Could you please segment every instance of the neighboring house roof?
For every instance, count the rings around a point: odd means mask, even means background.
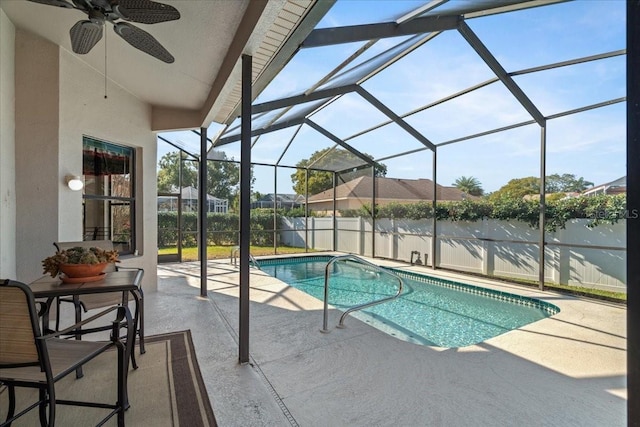
[[[433,181],[426,179],[403,179],[380,177],[376,179],[376,198],[380,199],[405,201],[410,200],[433,200]],[[359,198],[369,201],[372,197],[372,178],[369,176],[363,176],[342,184],[336,187],[336,199]],[[469,195],[454,187],[448,187],[437,184],[437,200],[457,201],[468,199],[476,199],[476,197]],[[333,190],[330,189],[309,197],[309,204],[333,199]]]
[[[588,189],[581,193],[581,195],[609,194],[618,194],[626,192],[626,176],[622,177],[608,183],[601,184]]]
[[[277,194],[277,200],[282,203],[304,203],[305,199],[304,196],[295,194]],[[269,193],[257,200],[260,202],[273,202],[275,194]]]
[[[182,201],[183,200],[197,200],[198,198],[198,189],[191,186],[186,186],[188,187],[182,187],[181,194]],[[213,201],[216,200],[227,200],[225,199],[221,199],[207,194],[207,200]],[[177,188],[173,192],[177,192]]]

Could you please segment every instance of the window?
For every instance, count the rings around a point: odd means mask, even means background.
[[[135,246],[135,207],[134,176],[135,153],[134,149],[101,141],[88,137],[83,137],[83,172],[85,184],[83,198],[83,224],[84,240],[112,240],[117,250],[122,254],[133,253]]]

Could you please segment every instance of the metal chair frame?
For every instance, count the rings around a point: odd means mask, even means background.
[[[44,306],[38,310],[33,294],[28,286],[20,282],[9,280],[5,280],[0,283],[0,302],[3,306],[0,312],[0,336],[5,343],[0,343],[0,382],[8,386],[9,406],[5,420],[1,422],[0,427],[10,426],[13,421],[38,407],[41,426],[51,426],[55,425],[56,409],[57,404],[110,409],[109,414],[103,418],[99,426],[116,415],[118,427],[125,426],[125,410],[129,407],[127,393],[128,352],[132,350],[121,341],[121,329],[126,328],[127,343],[133,343],[134,331],[131,314],[125,306],[114,306],[68,328],[43,336],[39,323],[39,317],[47,311]],[[114,347],[117,351],[117,402],[107,403],[57,399],[55,386],[57,382],[105,351]],[[101,331],[111,330],[110,340],[102,342],[65,339],[76,334],[81,326],[110,314],[115,312],[115,318],[108,326],[82,329],[80,333],[84,335]],[[38,388],[39,392],[38,400],[16,414],[16,387]],[[69,359],[62,365],[57,365],[63,356]],[[26,325],[30,322],[31,332]],[[20,291],[24,296],[24,301],[20,296]]]

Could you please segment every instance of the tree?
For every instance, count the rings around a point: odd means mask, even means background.
[[[461,177],[456,179],[452,185],[462,191],[468,194],[475,196],[481,196],[485,193],[481,185],[481,184],[477,178],[471,176],[467,177],[462,175]]]
[[[209,160],[207,163],[207,193],[218,198],[229,200],[237,196],[239,189],[240,165],[236,163],[227,161],[215,161]],[[224,152],[220,152],[215,158],[222,160],[227,160],[227,156]],[[255,180],[252,175],[250,186],[252,187]]]
[[[505,185],[495,192],[491,194],[491,198],[494,199],[502,198],[521,199],[526,195],[539,194],[540,186],[540,180],[536,177],[526,177],[524,178],[520,178],[512,179]]]
[[[548,194],[570,192],[581,192],[594,184],[581,177],[577,178],[572,174],[553,174],[546,177],[545,184],[545,192]],[[492,198],[502,197],[521,198],[527,195],[539,194],[540,190],[540,179],[536,177],[525,177],[511,180],[505,185],[491,195]]]
[[[179,171],[180,155],[178,151],[166,153],[159,161],[158,164],[159,169],[157,175],[158,187],[158,191],[163,192],[169,192],[174,191],[179,185]],[[192,162],[190,161],[183,161],[182,176],[182,186],[196,186],[197,180],[197,171]]]
[[[257,191],[256,191],[252,193],[251,197],[251,201],[254,202],[258,201],[267,195]]]
[[[223,161],[207,161],[207,193],[215,197],[228,200],[232,200],[237,194],[239,190],[239,165],[229,160],[224,152],[219,152],[215,157]],[[175,191],[180,186],[179,175],[179,168],[180,156],[179,152],[171,152],[164,155],[160,160],[158,164],[159,168],[158,173],[158,190],[162,192],[168,192]],[[197,187],[198,179],[197,161],[183,161],[182,172],[182,187],[190,186]],[[252,177],[251,187],[256,179]]]
[[[545,186],[547,193],[568,192],[581,192],[594,185],[592,182],[586,181],[583,177],[577,178],[572,174],[553,174],[546,177]]]
[[[307,159],[303,159],[296,164],[298,169],[291,176],[293,184],[293,189],[297,194],[304,195],[306,187],[306,167],[321,169],[325,168],[329,170],[342,169],[348,169],[349,165],[361,165],[365,162],[354,154],[345,149],[337,148],[335,149],[327,148],[315,152]],[[333,187],[333,173],[329,171],[315,171],[311,170],[309,173],[309,179],[308,188],[309,194],[317,194]],[[362,176],[371,176],[370,168],[363,168],[341,174],[342,179],[346,182]],[[387,169],[386,164],[378,163],[375,167],[375,177],[386,177]],[[373,159],[373,157],[365,153],[366,156]],[[341,165],[337,169],[336,165]]]

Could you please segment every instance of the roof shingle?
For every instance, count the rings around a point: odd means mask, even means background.
[[[406,201],[411,200],[433,200],[433,181],[426,179],[405,179],[378,177],[376,180],[376,199],[393,199]],[[356,198],[367,199],[371,199],[372,195],[372,177],[367,176],[363,176],[337,186],[336,189],[336,199]],[[458,201],[466,199],[474,199],[477,197],[469,195],[454,187],[448,187],[437,184],[437,200]],[[333,190],[327,190],[309,197],[309,203],[324,201],[333,199]]]

